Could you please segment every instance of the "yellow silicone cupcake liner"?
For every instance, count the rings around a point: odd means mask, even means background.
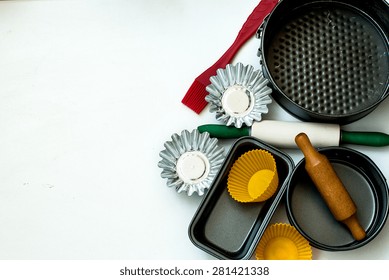
[[[312,260],[312,251],[311,247],[306,239],[292,226],[288,224],[279,223],[271,225],[267,228],[258,245],[256,251],[256,260]]]
[[[234,163],[229,173],[227,183],[228,192],[237,202],[261,202],[270,198],[277,190],[279,181],[278,176],[275,159],[268,151],[260,149],[255,149],[247,152],[240,156]]]

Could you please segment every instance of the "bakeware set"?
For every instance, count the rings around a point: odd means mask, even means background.
[[[204,196],[188,228],[189,238],[195,246],[219,259],[312,259],[311,246],[321,250],[334,251],[354,250],[368,244],[381,232],[389,214],[389,190],[385,177],[377,166],[369,157],[354,149],[340,145],[347,144],[381,147],[389,145],[389,135],[379,132],[346,131],[341,126],[361,119],[380,105],[389,94],[389,5],[386,1],[340,0],[335,1],[315,0],[288,0],[274,1],[262,0],[249,17],[231,48],[210,68],[197,78],[182,102],[198,114],[208,104],[218,123],[199,126],[191,132],[183,131],[181,135],[173,134],[172,140],[165,143],[158,166],[162,168],[162,177],[167,179],[167,185],[191,196],[194,192]],[[307,173],[305,157],[296,164],[282,148],[296,148],[296,136],[300,133],[306,134],[319,154],[325,156],[355,204],[356,216],[365,235],[355,239],[346,226],[337,220],[313,180],[314,175]],[[260,43],[257,56],[260,63],[260,70],[246,64],[228,64],[241,45],[255,34]],[[300,122],[289,122],[262,119],[273,99]],[[289,224],[269,224],[274,212],[284,198]],[[227,153],[218,143],[218,138],[237,138]]]

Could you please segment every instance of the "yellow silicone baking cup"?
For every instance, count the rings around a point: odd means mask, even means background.
[[[312,251],[311,247],[306,239],[292,226],[288,224],[279,223],[271,225],[267,228],[258,245],[256,251],[256,260],[312,260]]]
[[[240,156],[234,163],[228,175],[227,186],[229,194],[238,202],[261,202],[270,198],[277,190],[279,182],[275,159],[270,152],[260,149],[256,149],[247,152]]]

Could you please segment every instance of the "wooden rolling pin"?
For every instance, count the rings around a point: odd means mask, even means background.
[[[341,181],[337,175],[331,164],[326,156],[318,152],[312,145],[308,136],[304,133],[300,133],[294,138],[297,145],[303,153],[305,158],[305,168],[316,187],[336,220],[344,223],[349,229],[355,240],[360,240],[364,239],[366,235],[365,231],[361,226],[356,215],[357,209],[355,204]]]

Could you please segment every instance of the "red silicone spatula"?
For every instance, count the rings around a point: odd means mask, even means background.
[[[210,83],[209,78],[216,74],[216,70],[220,68],[224,68],[232,59],[244,43],[253,36],[263,21],[263,20],[273,9],[278,2],[278,0],[261,0],[260,2],[249,16],[239,32],[234,42],[228,49],[219,59],[219,60],[197,77],[182,100],[182,103],[194,111],[199,114],[204,109],[207,104],[205,97],[208,94],[205,88]]]

